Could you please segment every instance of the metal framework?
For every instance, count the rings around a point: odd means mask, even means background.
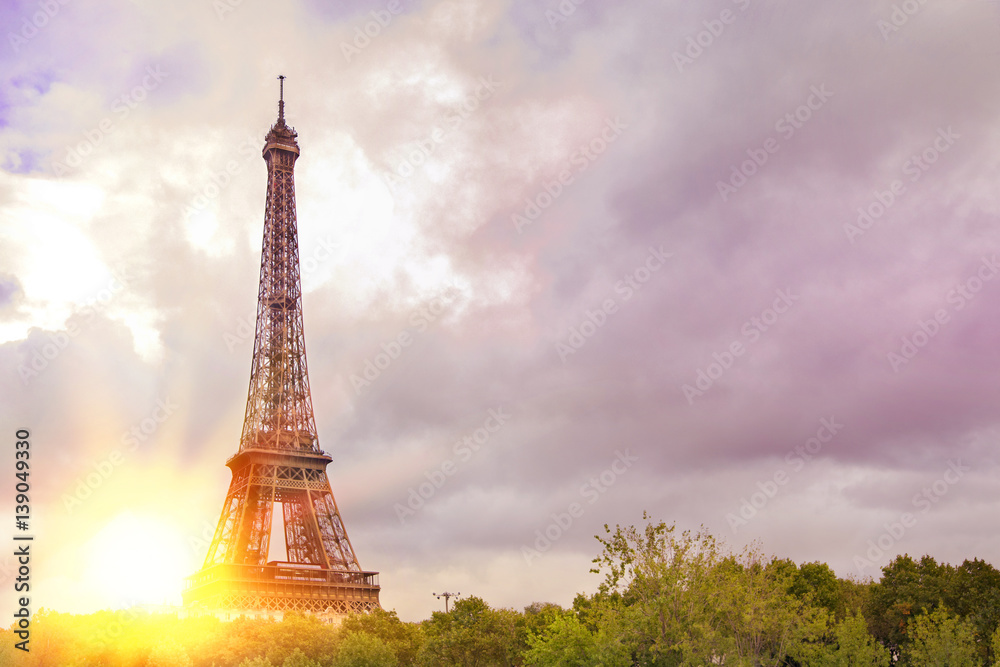
[[[254,349],[245,417],[238,452],[226,462],[233,476],[202,571],[190,577],[183,597],[186,604],[215,611],[282,612],[291,610],[340,613],[363,612],[380,607],[377,572],[362,572],[343,524],[325,470],[332,458],[319,447],[307,372],[294,188],[294,164],[300,153],[295,130],[285,123],[282,78],[277,120],[266,136],[263,157],[269,168]],[[288,561],[267,561],[275,502],[281,504]]]

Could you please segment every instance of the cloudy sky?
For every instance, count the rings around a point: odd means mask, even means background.
[[[276,117],[277,76],[284,73],[288,122],[298,130],[297,194],[308,359],[321,446],[332,455],[331,484],[362,567],[381,572],[382,604],[415,621],[444,606],[430,594],[447,590],[518,608],[538,600],[565,604],[600,581],[588,571],[604,523],[640,523],[643,511],[684,528],[704,526],[736,549],[757,540],[766,553],[831,564],[841,576],[871,577],[898,552],[1000,562],[997,444],[1000,440],[1000,86],[1000,4],[989,1],[792,3],[740,0],[634,2],[491,0],[293,1],[153,0],[4,0],[0,6],[0,407],[3,535],[13,536],[15,430],[31,432],[32,605],[79,612],[143,602],[178,602],[182,578],[200,568],[230,480],[224,461],[237,450],[249,374],[266,183],[262,138]],[[13,607],[11,556],[2,556],[2,613]]]

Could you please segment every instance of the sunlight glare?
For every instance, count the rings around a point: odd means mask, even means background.
[[[190,573],[189,554],[185,548],[185,539],[175,525],[156,517],[136,515],[130,512],[123,512],[107,523],[85,547],[88,561],[87,576],[94,589],[104,592],[107,602],[116,607],[125,607],[140,604],[179,604],[184,577]]]

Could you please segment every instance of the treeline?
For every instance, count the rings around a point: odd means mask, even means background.
[[[679,532],[672,526],[647,520],[644,525],[607,529],[592,571],[604,577],[594,595],[578,595],[570,609],[538,602],[521,611],[491,607],[476,596],[457,601],[449,613],[436,612],[422,623],[404,623],[391,611],[351,617],[335,628],[309,616],[290,614],[281,623],[245,619],[225,624],[213,618],[187,618],[122,611],[79,616],[42,611],[33,617],[30,654],[13,650],[14,635],[0,630],[0,665],[92,667],[367,667],[420,666],[590,666],[599,667],[709,665],[747,666],[902,666],[1000,667],[1000,571],[984,561],[972,560],[955,567],[926,556],[918,560],[903,555],[884,567],[879,581],[840,580],[825,563],[796,564],[786,559],[766,558],[754,548],[733,554],[707,532]]]

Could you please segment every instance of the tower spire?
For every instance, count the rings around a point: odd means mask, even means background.
[[[280,92],[279,103],[279,115],[278,120],[279,124],[284,124],[284,112],[283,89],[283,82],[286,77],[283,75],[279,75],[278,79],[279,79]]]

